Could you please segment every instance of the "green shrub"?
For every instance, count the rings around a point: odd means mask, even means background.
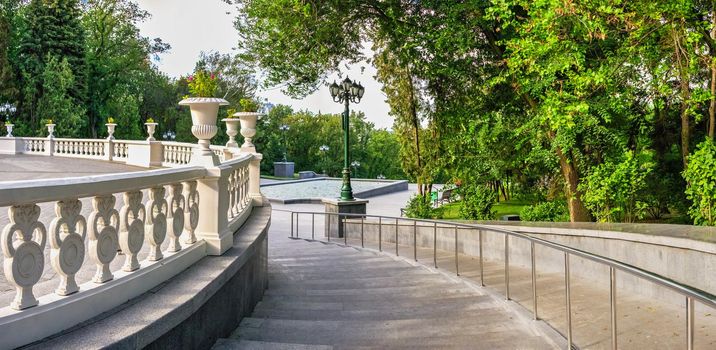
[[[494,203],[496,199],[496,193],[492,190],[483,185],[465,185],[460,188],[459,192],[462,197],[460,212],[461,218],[469,220],[492,220],[494,215],[492,209]]]
[[[416,218],[431,219],[436,217],[439,212],[432,207],[432,203],[429,195],[424,196],[417,194],[410,198],[405,209],[406,216],[412,218]]]
[[[645,201],[644,193],[647,188],[647,177],[654,167],[651,152],[642,152],[636,155],[631,151],[626,151],[618,162],[608,161],[594,168],[579,187],[583,194],[582,198],[586,206],[599,222],[632,222],[645,216],[648,205]]]
[[[568,210],[565,201],[551,201],[549,202],[543,202],[523,208],[520,213],[520,220],[527,221],[539,221],[562,222],[570,221]]]
[[[682,173],[687,182],[686,195],[692,204],[688,211],[689,216],[693,219],[694,224],[713,226],[716,221],[716,146],[712,141],[708,140],[698,145],[697,150],[689,156],[689,163],[687,169]]]

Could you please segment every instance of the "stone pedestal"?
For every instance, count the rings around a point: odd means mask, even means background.
[[[274,162],[274,176],[278,177],[282,177],[293,178],[294,170],[294,162]]]
[[[364,199],[356,199],[352,201],[343,201],[338,199],[331,198],[322,200],[325,206],[325,213],[366,214],[366,206],[369,201]],[[352,218],[356,219],[360,219],[361,216],[326,215],[325,222],[325,236],[333,238],[342,238],[344,237],[346,226],[341,224],[344,219],[348,220]]]

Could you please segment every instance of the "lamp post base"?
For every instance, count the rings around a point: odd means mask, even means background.
[[[352,233],[359,232],[360,228],[360,221],[361,215],[356,215],[346,216],[337,214],[366,214],[366,206],[369,201],[364,199],[355,199],[348,201],[330,198],[321,200],[325,206],[326,217],[325,220],[325,236],[333,238],[344,238],[347,232],[350,236],[358,237],[359,233],[354,236]]]
[[[352,201],[356,199],[353,196],[352,185],[351,187],[350,176],[351,174],[349,168],[344,168],[342,172],[342,185],[340,199],[342,201]]]
[[[293,178],[294,172],[294,162],[274,162],[274,176],[279,177],[289,178]]]

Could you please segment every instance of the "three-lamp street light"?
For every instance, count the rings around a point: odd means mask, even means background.
[[[357,176],[358,176],[358,169],[361,165],[360,162],[356,161],[352,161],[351,164],[350,164],[353,169],[354,174]]]
[[[327,174],[326,166],[327,160],[326,156],[328,151],[330,150],[330,147],[329,146],[324,144],[318,148],[322,155],[323,169],[323,174]]]
[[[176,133],[172,131],[165,131],[162,135],[165,140],[170,140],[172,141],[176,139]]]
[[[354,200],[350,179],[351,174],[349,165],[350,163],[349,134],[349,103],[359,103],[364,94],[365,90],[361,84],[352,81],[346,77],[339,85],[334,81],[329,87],[330,93],[334,101],[338,103],[343,103],[345,107],[342,117],[343,138],[344,148],[344,167],[342,172],[343,178],[340,199],[346,201],[350,201]]]
[[[7,103],[0,105],[0,115],[5,115],[6,119],[6,121],[9,121],[10,116],[15,114],[14,113],[16,112],[16,108],[13,104]]]
[[[284,124],[279,127],[279,129],[282,133],[283,137],[283,162],[286,163],[287,161],[287,147],[286,134],[289,129],[290,131],[290,129],[289,125]]]

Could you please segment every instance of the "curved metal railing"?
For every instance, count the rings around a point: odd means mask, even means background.
[[[575,256],[609,267],[611,343],[611,349],[617,349],[617,309],[616,276],[617,270],[676,292],[684,297],[686,302],[686,348],[690,350],[694,349],[694,306],[696,301],[716,310],[716,296],[712,294],[649,271],[606,257],[518,232],[483,225],[452,222],[439,220],[417,219],[401,217],[378,215],[299,211],[280,209],[272,209],[275,211],[291,213],[291,237],[299,238],[298,226],[300,215],[311,216],[311,239],[315,239],[315,215],[337,218],[336,223],[343,226],[343,241],[344,245],[349,245],[347,232],[345,228],[347,224],[360,224],[360,236],[361,246],[365,247],[364,227],[366,218],[373,218],[378,220],[379,233],[378,234],[379,250],[383,251],[382,227],[384,220],[395,221],[395,254],[399,255],[398,229],[400,220],[413,222],[413,258],[417,261],[417,223],[433,225],[433,262],[437,269],[437,229],[454,228],[455,273],[459,276],[459,261],[458,257],[459,237],[458,230],[463,229],[478,229],[479,251],[480,283],[484,287],[483,254],[483,232],[491,232],[504,235],[504,260],[505,298],[510,301],[509,252],[510,237],[530,242],[532,305],[532,313],[535,320],[539,319],[537,305],[537,294],[535,252],[535,246],[540,245],[564,253],[564,271],[566,318],[567,329],[565,337],[569,348],[573,346],[571,310],[570,269],[570,256]],[[327,241],[331,241],[330,231],[327,235]]]

